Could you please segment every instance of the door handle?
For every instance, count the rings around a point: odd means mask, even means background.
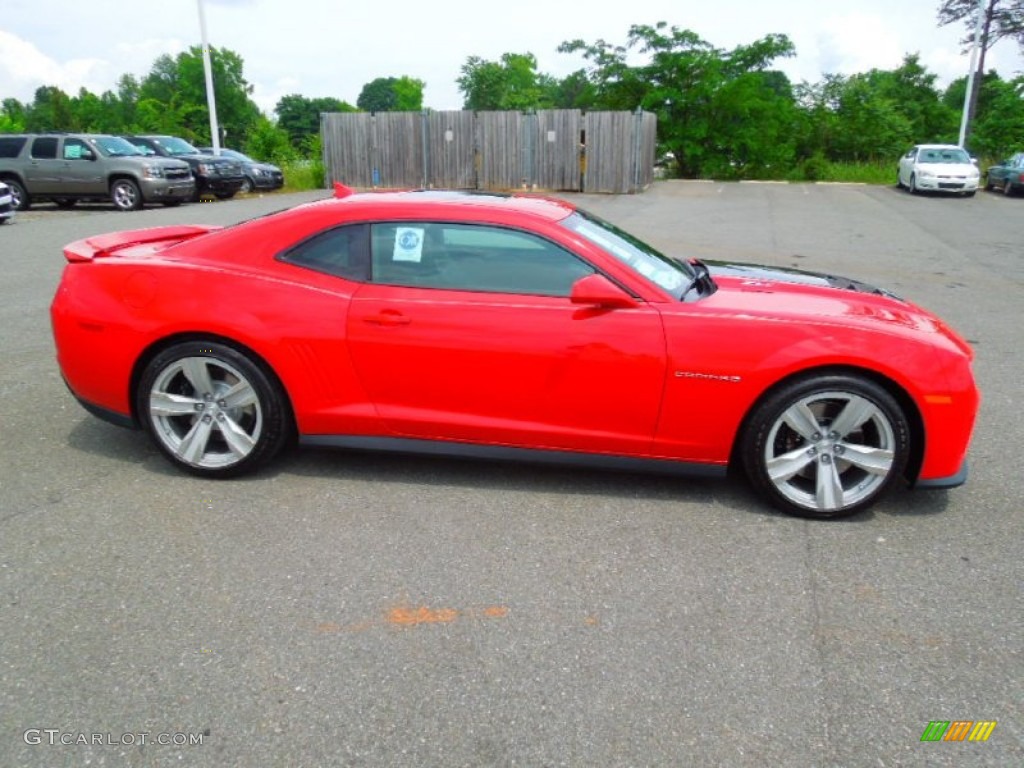
[[[385,326],[395,326],[408,325],[411,323],[411,319],[394,310],[385,310],[376,315],[364,317],[364,322],[372,325]]]

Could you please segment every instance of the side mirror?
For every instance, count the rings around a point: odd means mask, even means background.
[[[631,308],[639,306],[639,302],[622,289],[602,275],[595,273],[579,279],[573,284],[570,295],[570,299],[573,304],[589,305],[604,308]]]
[[[971,161],[973,165],[978,166],[978,158],[974,156],[971,156]]]
[[[96,156],[94,152],[87,149],[83,149],[80,155],[80,158],[85,160],[92,161],[96,161]]]

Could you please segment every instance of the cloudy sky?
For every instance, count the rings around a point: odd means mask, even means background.
[[[560,77],[583,66],[582,58],[557,53],[558,43],[571,39],[624,43],[629,25],[662,22],[692,30],[717,47],[728,49],[776,32],[790,36],[798,56],[778,63],[793,81],[818,81],[823,73],[850,73],[898,67],[905,53],[916,53],[943,85],[966,72],[969,63],[958,42],[966,30],[958,25],[938,29],[935,19],[940,0],[632,0],[628,2],[565,0],[518,0],[500,3],[486,0],[382,0],[204,0],[210,44],[240,53],[256,102],[268,113],[281,96],[295,92],[309,97],[332,96],[354,104],[364,84],[377,77],[407,75],[426,81],[425,105],[437,109],[458,109],[463,101],[455,83],[467,56],[497,59],[503,52],[534,53],[541,71]],[[0,97],[31,101],[38,85],[56,85],[73,94],[82,86],[96,93],[112,88],[122,74],[146,75],[157,55],[177,53],[200,42],[197,0],[0,0]],[[989,65],[1008,78],[1024,70],[1024,62],[1014,42],[1004,41],[990,52]]]

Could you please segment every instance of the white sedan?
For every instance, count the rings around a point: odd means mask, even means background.
[[[925,191],[945,192],[970,196],[974,196],[979,186],[980,172],[975,162],[963,148],[956,145],[936,144],[921,144],[913,147],[899,160],[897,186],[908,189],[912,194]]]

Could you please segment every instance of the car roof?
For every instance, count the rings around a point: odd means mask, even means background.
[[[381,192],[360,192],[307,204],[311,206],[344,206],[348,209],[363,209],[368,218],[412,216],[416,218],[434,216],[446,219],[459,218],[458,213],[470,214],[467,219],[514,216],[525,216],[549,222],[558,222],[577,210],[575,205],[564,200],[536,195],[450,190],[402,190]]]

